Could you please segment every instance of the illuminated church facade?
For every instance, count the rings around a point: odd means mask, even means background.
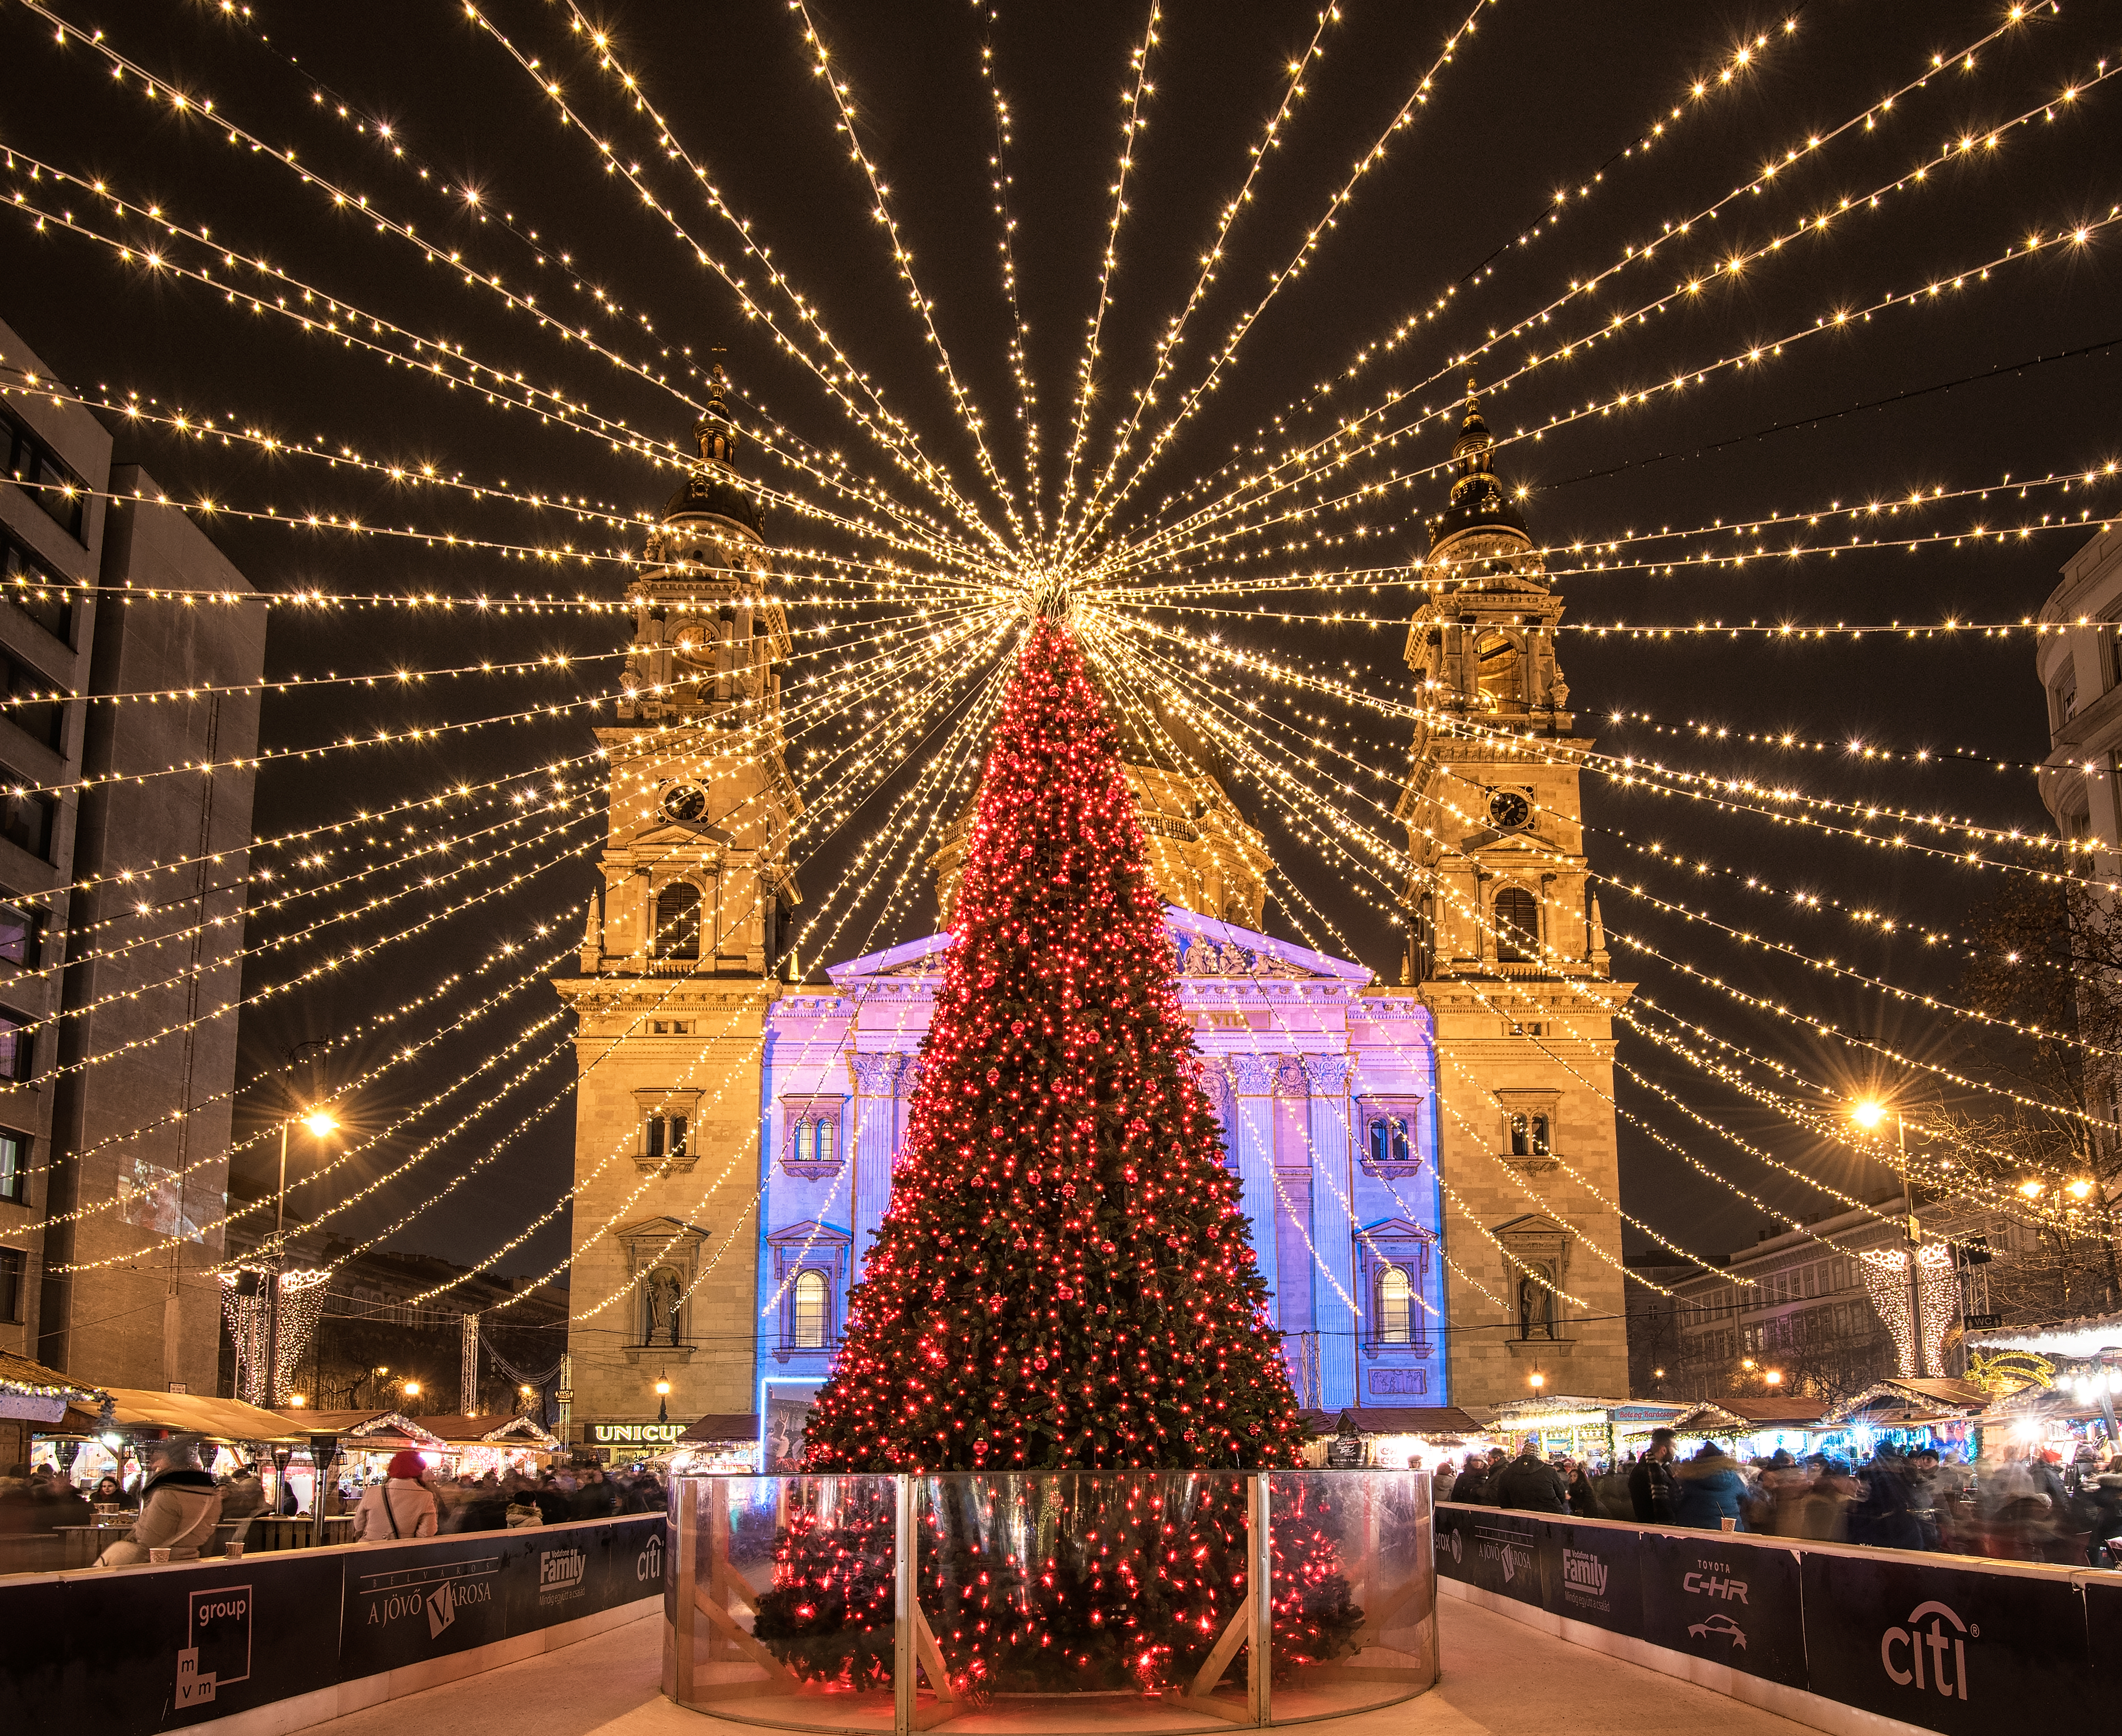
[[[1575,736],[1552,640],[1560,606],[1493,470],[1489,435],[1470,399],[1451,506],[1434,522],[1407,649],[1424,714],[1398,814],[1409,832],[1409,948],[1400,984],[1261,930],[1274,863],[1206,756],[1123,737],[1180,985],[1301,1401],[1323,1411],[1503,1402],[1532,1391],[1626,1395],[1612,1074],[1614,985],[1582,852]],[[599,732],[611,760],[610,832],[577,973],[555,984],[577,1014],[579,1066],[571,1422],[577,1441],[624,1453],[698,1417],[759,1415],[803,1400],[828,1373],[867,1250],[884,1214],[942,968],[967,815],[935,854],[940,932],[825,968],[821,985],[781,981],[783,941],[797,894],[787,840],[802,802],[781,757],[778,671],[789,650],[756,508],[735,475],[736,432],[717,397],[698,429],[703,459],[666,512],[631,593],[636,634],[618,727]]]

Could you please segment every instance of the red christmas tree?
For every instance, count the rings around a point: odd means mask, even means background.
[[[1112,732],[1072,634],[1043,618],[1028,635],[988,762],[956,910],[955,930],[886,1218],[851,1301],[844,1345],[808,1422],[806,1467],[844,1472],[1286,1467],[1301,1463],[1302,1425],[1215,1114],[1194,1074],[1199,1060],[1176,997],[1173,956],[1146,866],[1146,846]]]
[[[916,1587],[957,1695],[1193,1683],[1247,1595],[1245,1488],[1228,1471],[1299,1465],[1302,1426],[1265,1308],[1267,1295],[1175,989],[1174,960],[1145,866],[1145,844],[1112,732],[1071,634],[1043,619],[1029,634],[989,760],[956,910],[956,928],[887,1212],[852,1301],[844,1348],[809,1419],[806,1466],[811,1472],[979,1472],[925,1482]],[[778,1542],[775,1586],[759,1600],[755,1635],[806,1679],[859,1687],[884,1680],[890,1626],[890,1502],[872,1490],[840,1489],[827,1516],[796,1503]],[[1273,1533],[1274,1668],[1339,1654],[1359,1626],[1323,1501],[1307,1498]],[[997,1472],[1074,1472],[1022,1482]]]

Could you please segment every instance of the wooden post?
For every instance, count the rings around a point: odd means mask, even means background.
[[[914,1478],[901,1473],[895,1477],[895,1571],[893,1687],[895,1700],[893,1736],[914,1736],[917,1631],[914,1617],[918,1585],[914,1514]]]
[[[1256,1728],[1266,1728],[1272,1721],[1272,1552],[1269,1472],[1252,1472],[1248,1481],[1248,1599],[1250,1619],[1246,1640],[1248,1653],[1247,1692],[1249,1721]]]

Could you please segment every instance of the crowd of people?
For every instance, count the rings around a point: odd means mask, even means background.
[[[225,1523],[277,1510],[291,1514],[298,1510],[294,1491],[284,1487],[276,1504],[268,1490],[268,1467],[241,1464],[217,1476],[205,1469],[197,1439],[177,1435],[142,1444],[135,1476],[110,1475],[77,1485],[55,1465],[16,1466],[0,1476],[0,1537],[49,1535],[115,1513],[134,1516],[129,1531],[104,1550],[99,1565],[129,1565],[154,1559],[194,1560]],[[370,1542],[555,1524],[665,1510],[666,1487],[651,1467],[606,1472],[600,1467],[559,1467],[534,1476],[515,1471],[454,1476],[429,1468],[418,1453],[407,1450],[392,1457],[384,1476],[363,1485],[344,1476],[337,1486],[339,1508],[354,1515],[353,1539]]]
[[[1527,1437],[1516,1458],[1498,1448],[1436,1467],[1436,1499],[1526,1511],[1704,1529],[1757,1531],[1782,1537],[2100,1566],[2122,1565],[2122,1455],[2104,1461],[2083,1452],[2066,1466],[2059,1452],[2014,1444],[1979,1459],[1948,1458],[1930,1447],[1904,1453],[1886,1444],[1860,1463],[1817,1453],[1799,1458],[1785,1450],[1742,1463],[1712,1440],[1682,1458],[1671,1430],[1656,1430],[1645,1452],[1606,1463],[1545,1455],[1538,1437]]]

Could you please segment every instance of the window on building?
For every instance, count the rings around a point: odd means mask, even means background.
[[[651,1115],[644,1120],[644,1150],[648,1158],[680,1157],[687,1154],[688,1124],[684,1115]]]
[[[796,1349],[823,1349],[827,1342],[829,1322],[829,1289],[824,1274],[807,1269],[797,1274],[792,1289],[791,1343]]]
[[[1484,709],[1507,709],[1522,705],[1523,697],[1521,654],[1516,636],[1507,632],[1493,631],[1483,634],[1476,643],[1478,694]]]
[[[2078,706],[2078,697],[2075,671],[2068,673],[2053,688],[2053,698],[2056,727],[2059,728],[2074,717]]]
[[[0,767],[0,835],[35,858],[48,859],[55,807],[49,796],[33,792],[16,793],[17,788],[33,780],[22,779],[3,767]]]
[[[25,1021],[12,1013],[0,1013],[0,1079],[24,1082],[31,1077],[34,1041],[34,1033]]]
[[[0,1201],[21,1205],[26,1200],[28,1140],[25,1135],[10,1130],[0,1130]]]
[[[30,549],[0,534],[0,586],[4,586],[4,594],[40,627],[70,647],[72,605],[70,590]]]
[[[1405,1270],[1390,1264],[1381,1270],[1377,1280],[1376,1299],[1377,1338],[1381,1344],[1402,1345],[1411,1342],[1413,1336],[1413,1297],[1411,1283]]]
[[[812,1155],[815,1161],[823,1163],[834,1162],[837,1136],[837,1127],[832,1121],[821,1120],[811,1124],[812,1142]]]
[[[0,714],[40,745],[58,751],[63,746],[67,702],[52,680],[16,658],[0,653],[0,686],[4,686],[4,707]]]
[[[1535,957],[1538,939],[1538,916],[1535,900],[1531,893],[1522,887],[1509,887],[1497,892],[1493,906],[1498,959],[1502,962],[1531,962]]]
[[[1520,1157],[1537,1157],[1550,1155],[1550,1117],[1544,1113],[1512,1113],[1509,1118],[1509,1132],[1512,1155]]]
[[[0,1247],[0,1322],[12,1323],[21,1321],[26,1258],[23,1251]]]
[[[657,896],[655,952],[661,957],[677,958],[696,958],[700,956],[701,898],[699,888],[681,882],[665,887]]]
[[[82,540],[88,494],[85,483],[20,417],[0,409],[0,445],[7,448],[7,473],[49,517],[77,540]]]
[[[1371,1158],[1375,1163],[1403,1163],[1411,1161],[1411,1152],[1405,1121],[1398,1117],[1376,1117],[1368,1123],[1368,1144]]]
[[[0,901],[0,963],[11,964],[21,969],[35,969],[39,961],[40,913],[21,905]]]

